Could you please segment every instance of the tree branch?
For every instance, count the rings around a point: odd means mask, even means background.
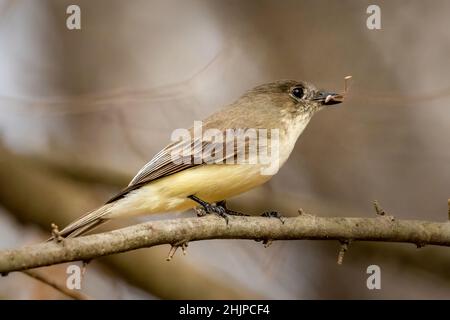
[[[450,222],[443,223],[411,220],[395,220],[386,217],[362,218],[319,217],[301,213],[300,217],[286,218],[284,225],[279,219],[258,217],[231,217],[228,227],[223,219],[215,216],[208,216],[200,218],[187,218],[148,222],[113,231],[65,240],[60,243],[53,242],[36,244],[17,249],[5,250],[0,251],[0,273],[5,273],[78,260],[88,260],[107,255],[164,244],[170,244],[177,246],[192,241],[212,239],[251,239],[274,240],[303,240],[376,241],[412,243],[420,247],[431,245],[450,246]]]

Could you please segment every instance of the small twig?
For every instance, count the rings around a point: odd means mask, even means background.
[[[386,213],[380,206],[377,200],[374,200],[373,202],[374,208],[376,212],[377,215],[384,216],[386,215]]]
[[[185,244],[184,242],[181,246],[182,251],[183,255],[186,255],[187,253],[187,249],[188,245],[187,241]]]
[[[89,300],[90,298],[86,295],[80,292],[74,291],[62,286],[51,280],[41,273],[34,270],[25,270],[22,272],[30,277],[31,277],[44,283],[65,295],[76,300]]]
[[[345,241],[340,241],[341,246],[338,254],[337,263],[338,265],[342,265],[345,254],[348,250],[349,244],[350,244],[350,240],[343,240]]]
[[[299,210],[297,211],[299,216],[313,216],[315,215],[308,212],[306,212],[303,208],[299,208],[301,209],[297,209]]]
[[[82,262],[81,277],[81,281],[82,283],[85,278],[85,276],[87,269],[87,267],[91,260],[91,259],[88,260],[83,260]]]
[[[188,242],[183,240],[175,244],[171,245],[166,261],[171,261],[175,254],[178,248],[181,247],[183,255],[186,255],[187,252]]]
[[[51,231],[53,239],[58,243],[63,241],[64,240],[64,236],[63,238],[60,233],[59,228],[59,227],[54,223],[51,224],[52,231]]]
[[[87,265],[91,262],[90,258],[89,260],[83,260],[82,263],[82,276],[84,276],[87,270]]]
[[[178,246],[171,245],[171,247],[169,251],[168,255],[166,259],[166,261],[171,261],[178,248]]]
[[[374,200],[373,204],[377,215],[379,215],[381,217],[389,219],[390,221],[394,221],[395,219],[395,217],[391,215],[388,215],[386,211],[380,206],[377,200]]]

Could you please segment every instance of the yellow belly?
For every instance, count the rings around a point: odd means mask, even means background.
[[[261,167],[258,165],[251,165],[223,164],[221,165],[206,165],[195,167],[155,181],[132,192],[124,198],[118,201],[110,211],[109,217],[115,217],[133,215],[157,213],[172,211],[183,211],[198,206],[195,202],[187,198],[190,195],[194,195],[203,200],[210,202],[214,202],[227,199],[247,191],[268,181],[272,176],[268,175],[261,175]]]

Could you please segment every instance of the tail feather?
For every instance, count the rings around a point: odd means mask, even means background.
[[[111,203],[89,212],[84,215],[80,218],[71,223],[59,232],[62,237],[75,237],[83,234],[95,228],[109,220],[106,216],[110,211],[113,205],[112,203]],[[48,241],[52,240],[55,238],[52,236]]]

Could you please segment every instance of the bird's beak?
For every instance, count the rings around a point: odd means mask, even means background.
[[[324,105],[333,105],[338,104],[343,102],[344,98],[345,97],[341,94],[323,91],[318,91],[312,100],[321,102]]]

